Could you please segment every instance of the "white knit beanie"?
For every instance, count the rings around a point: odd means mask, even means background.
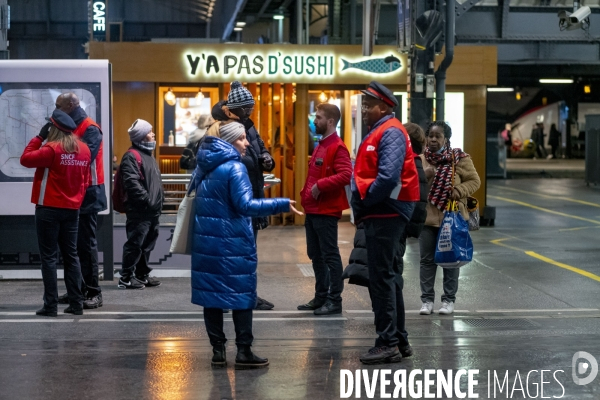
[[[245,129],[243,125],[237,122],[233,122],[221,125],[219,131],[220,138],[225,141],[232,143],[245,133]]]

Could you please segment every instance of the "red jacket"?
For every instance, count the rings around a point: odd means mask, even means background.
[[[90,185],[96,186],[104,184],[103,152],[103,144],[101,140],[99,150],[97,154],[96,159],[92,162],[90,170],[91,174],[91,181]],[[81,122],[73,132],[79,139],[82,139],[87,129],[91,126],[96,126],[101,132],[100,126],[96,123],[88,116],[88,117]]]
[[[386,130],[393,127],[399,129],[405,137],[407,143],[404,158],[404,163],[401,170],[400,181],[392,193],[391,197],[401,201],[414,202],[419,201],[420,197],[419,184],[419,179],[414,160],[414,154],[410,145],[410,139],[403,125],[395,118],[390,118],[372,131],[363,141],[360,146],[355,163],[354,177],[361,199],[365,198],[370,186],[375,180],[379,172],[379,154],[378,150],[381,139]]]
[[[301,203],[306,214],[317,214],[334,216],[341,218],[342,211],[349,208],[345,188],[350,182],[352,171],[352,166],[348,150],[343,142],[335,132],[319,142],[310,160],[307,178],[304,187],[301,192]],[[311,190],[315,182],[320,192],[317,200],[313,198]]]
[[[90,183],[90,172],[91,154],[89,148],[82,142],[78,140],[79,152],[69,154],[64,151],[59,142],[50,142],[43,146],[41,137],[36,136],[29,142],[20,159],[21,165],[30,168],[37,168],[34,177],[31,202],[38,205],[58,208],[79,209],[83,201],[86,190]]]

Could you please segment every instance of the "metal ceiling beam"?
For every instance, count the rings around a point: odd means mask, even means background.
[[[271,4],[272,0],[266,0],[261,8],[257,14],[256,13],[255,20],[257,21],[259,20],[269,6]]]
[[[510,9],[510,0],[500,0],[499,4],[501,5],[501,10],[502,8],[500,19],[501,17],[500,32],[500,37],[505,39],[508,35],[508,21]]]
[[[566,31],[560,31],[555,7],[549,13],[547,7],[536,9],[516,7],[509,8],[509,0],[501,0],[498,7],[476,7],[463,15],[456,25],[456,35],[459,43],[488,44],[498,46],[498,64],[511,64],[522,63],[539,64],[598,63],[600,59],[600,13],[594,12],[590,15],[590,27],[589,34],[582,30]]]
[[[245,7],[247,0],[237,0],[235,9],[232,13],[231,17],[225,28],[222,36],[222,40],[226,41],[229,37],[233,31],[238,15],[243,8]]]
[[[455,18],[458,19],[473,7],[477,5],[477,3],[481,2],[483,0],[467,0],[459,4],[457,1],[455,8],[456,13]],[[505,1],[509,1],[511,0],[507,0]]]

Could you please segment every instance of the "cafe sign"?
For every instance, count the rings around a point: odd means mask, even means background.
[[[371,80],[385,82],[401,83],[401,75],[405,74],[405,58],[396,52],[394,46],[388,46],[384,49],[378,49],[369,57],[364,57],[358,52],[348,50],[358,48],[354,46],[285,46],[251,45],[247,46],[233,45],[222,45],[213,47],[207,46],[198,50],[190,49],[183,52],[181,61],[189,80],[201,82],[224,82],[238,80],[249,82],[310,83],[367,83]],[[344,47],[350,48],[342,51]]]

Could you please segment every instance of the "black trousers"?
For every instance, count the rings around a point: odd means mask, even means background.
[[[58,303],[57,269],[58,253],[59,247],[63,259],[64,269],[64,278],[71,308],[80,311],[83,307],[83,295],[81,291],[82,281],[80,264],[77,252],[77,235],[79,210],[75,210],[38,206],[35,212],[35,217],[38,242],[41,259],[41,269],[44,286],[44,306],[47,310],[56,311]]]
[[[144,276],[148,274],[152,271],[148,263],[151,251],[154,249],[159,233],[159,216],[154,216],[146,218],[127,216],[126,227],[127,240],[123,247],[123,258],[122,269],[120,273],[123,278],[127,280],[133,275],[138,276]]]
[[[334,303],[341,303],[342,299],[341,294],[343,290],[344,284],[342,277],[343,267],[338,245],[338,224],[339,220],[337,217],[331,216],[312,214],[306,214],[305,225],[308,257],[311,259],[316,280],[315,287],[315,298],[322,301],[329,300]]]
[[[406,221],[400,217],[369,218],[364,221],[366,239],[368,263],[370,282],[370,292],[375,318],[376,332],[378,336],[375,342],[375,346],[404,347],[408,345],[408,335],[405,329],[405,311],[402,291],[404,282],[402,276],[401,243],[406,227]]]
[[[253,314],[251,309],[245,310],[232,310],[232,314],[236,335],[236,346],[244,345],[251,346],[253,342],[252,323]],[[223,331],[223,310],[214,308],[204,308],[204,321],[211,345],[214,346],[221,344],[225,344],[227,340]]]
[[[83,280],[82,292],[89,298],[101,293],[98,276],[99,272],[98,259],[98,251],[96,235],[97,225],[97,213],[91,213],[89,214],[80,214],[79,218],[77,244],[77,251],[80,261]]]

